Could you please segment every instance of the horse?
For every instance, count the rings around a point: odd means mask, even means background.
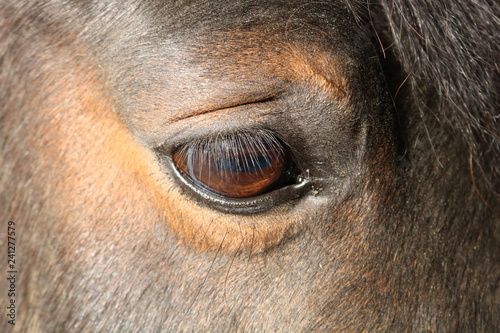
[[[1,332],[493,332],[500,327],[499,306],[500,251],[499,196],[498,58],[499,4],[493,1],[429,1],[293,0],[141,1],[3,0],[0,5],[0,120],[1,148],[0,201],[2,224]]]

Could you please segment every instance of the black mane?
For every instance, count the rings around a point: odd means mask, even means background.
[[[497,62],[500,51],[497,37],[500,33],[499,3],[495,1],[435,1],[411,2],[399,0],[383,0],[375,4],[364,1],[346,0],[348,6],[354,13],[357,20],[363,18],[374,27],[384,60],[396,58],[401,70],[399,76],[392,73],[392,77],[397,77],[396,82],[390,82],[395,100],[405,90],[410,92],[414,108],[422,112],[433,112],[440,122],[450,122],[470,148],[469,154],[475,163],[471,167],[471,176],[485,178],[487,185],[481,192],[493,193],[494,197],[499,195],[496,184],[500,173],[500,130],[498,106],[499,102],[499,66]],[[380,17],[380,13],[384,13],[386,17]]]

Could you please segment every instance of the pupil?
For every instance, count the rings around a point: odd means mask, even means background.
[[[225,159],[221,158],[216,161],[217,168],[224,171],[245,172],[252,172],[263,169],[267,168],[271,165],[270,158],[266,156],[250,157],[249,156],[242,158],[229,158]]]

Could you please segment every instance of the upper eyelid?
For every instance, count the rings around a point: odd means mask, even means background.
[[[266,113],[254,113],[252,109],[241,110],[237,107],[232,109],[220,110],[223,112],[215,112],[212,114],[203,114],[193,118],[179,120],[177,123],[165,126],[162,132],[167,135],[157,135],[148,145],[153,151],[161,150],[165,153],[171,154],[175,150],[189,142],[202,141],[208,138],[213,138],[231,133],[248,131],[252,129],[260,129],[272,132],[283,141],[282,137],[275,132],[268,129],[268,118]],[[247,111],[252,111],[252,117],[250,117]],[[243,105],[245,108],[253,104]]]
[[[207,127],[201,128],[202,131],[198,132],[190,133],[181,132],[173,138],[152,146],[151,149],[154,151],[159,151],[170,156],[176,151],[184,147],[188,148],[189,146],[202,144],[206,145],[219,139],[226,137],[231,137],[244,136],[249,133],[256,132],[260,133],[270,138],[272,137],[277,139],[275,142],[277,147],[292,151],[291,147],[283,137],[274,131],[268,129],[264,126],[258,126],[260,125],[248,127],[241,124],[237,127],[230,127],[226,129],[219,129]]]

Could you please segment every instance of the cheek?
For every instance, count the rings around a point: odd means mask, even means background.
[[[43,227],[55,237],[70,254],[72,249],[76,252],[91,248],[97,244],[117,245],[141,231],[154,229],[155,222],[162,218],[150,178],[149,166],[154,162],[154,156],[137,143],[126,128],[117,119],[97,80],[90,80],[88,74],[79,76],[74,69],[68,69],[67,73],[72,73],[70,77],[57,78],[57,82],[65,82],[50,88],[51,93],[41,104],[35,117],[37,126],[31,131],[28,142],[37,157],[37,182],[43,195],[43,216],[50,216],[51,221],[44,222]],[[138,242],[147,240],[136,237]]]
[[[218,213],[207,207],[197,205],[189,200],[170,184],[166,183],[162,187],[162,191],[168,194],[164,196],[163,205],[168,222],[172,231],[188,245],[203,251],[212,250],[228,254],[243,252],[248,253],[256,253],[261,252],[277,244],[296,233],[300,230],[299,219],[300,211],[289,212],[284,208],[276,209],[269,213],[257,216],[247,216]]]

